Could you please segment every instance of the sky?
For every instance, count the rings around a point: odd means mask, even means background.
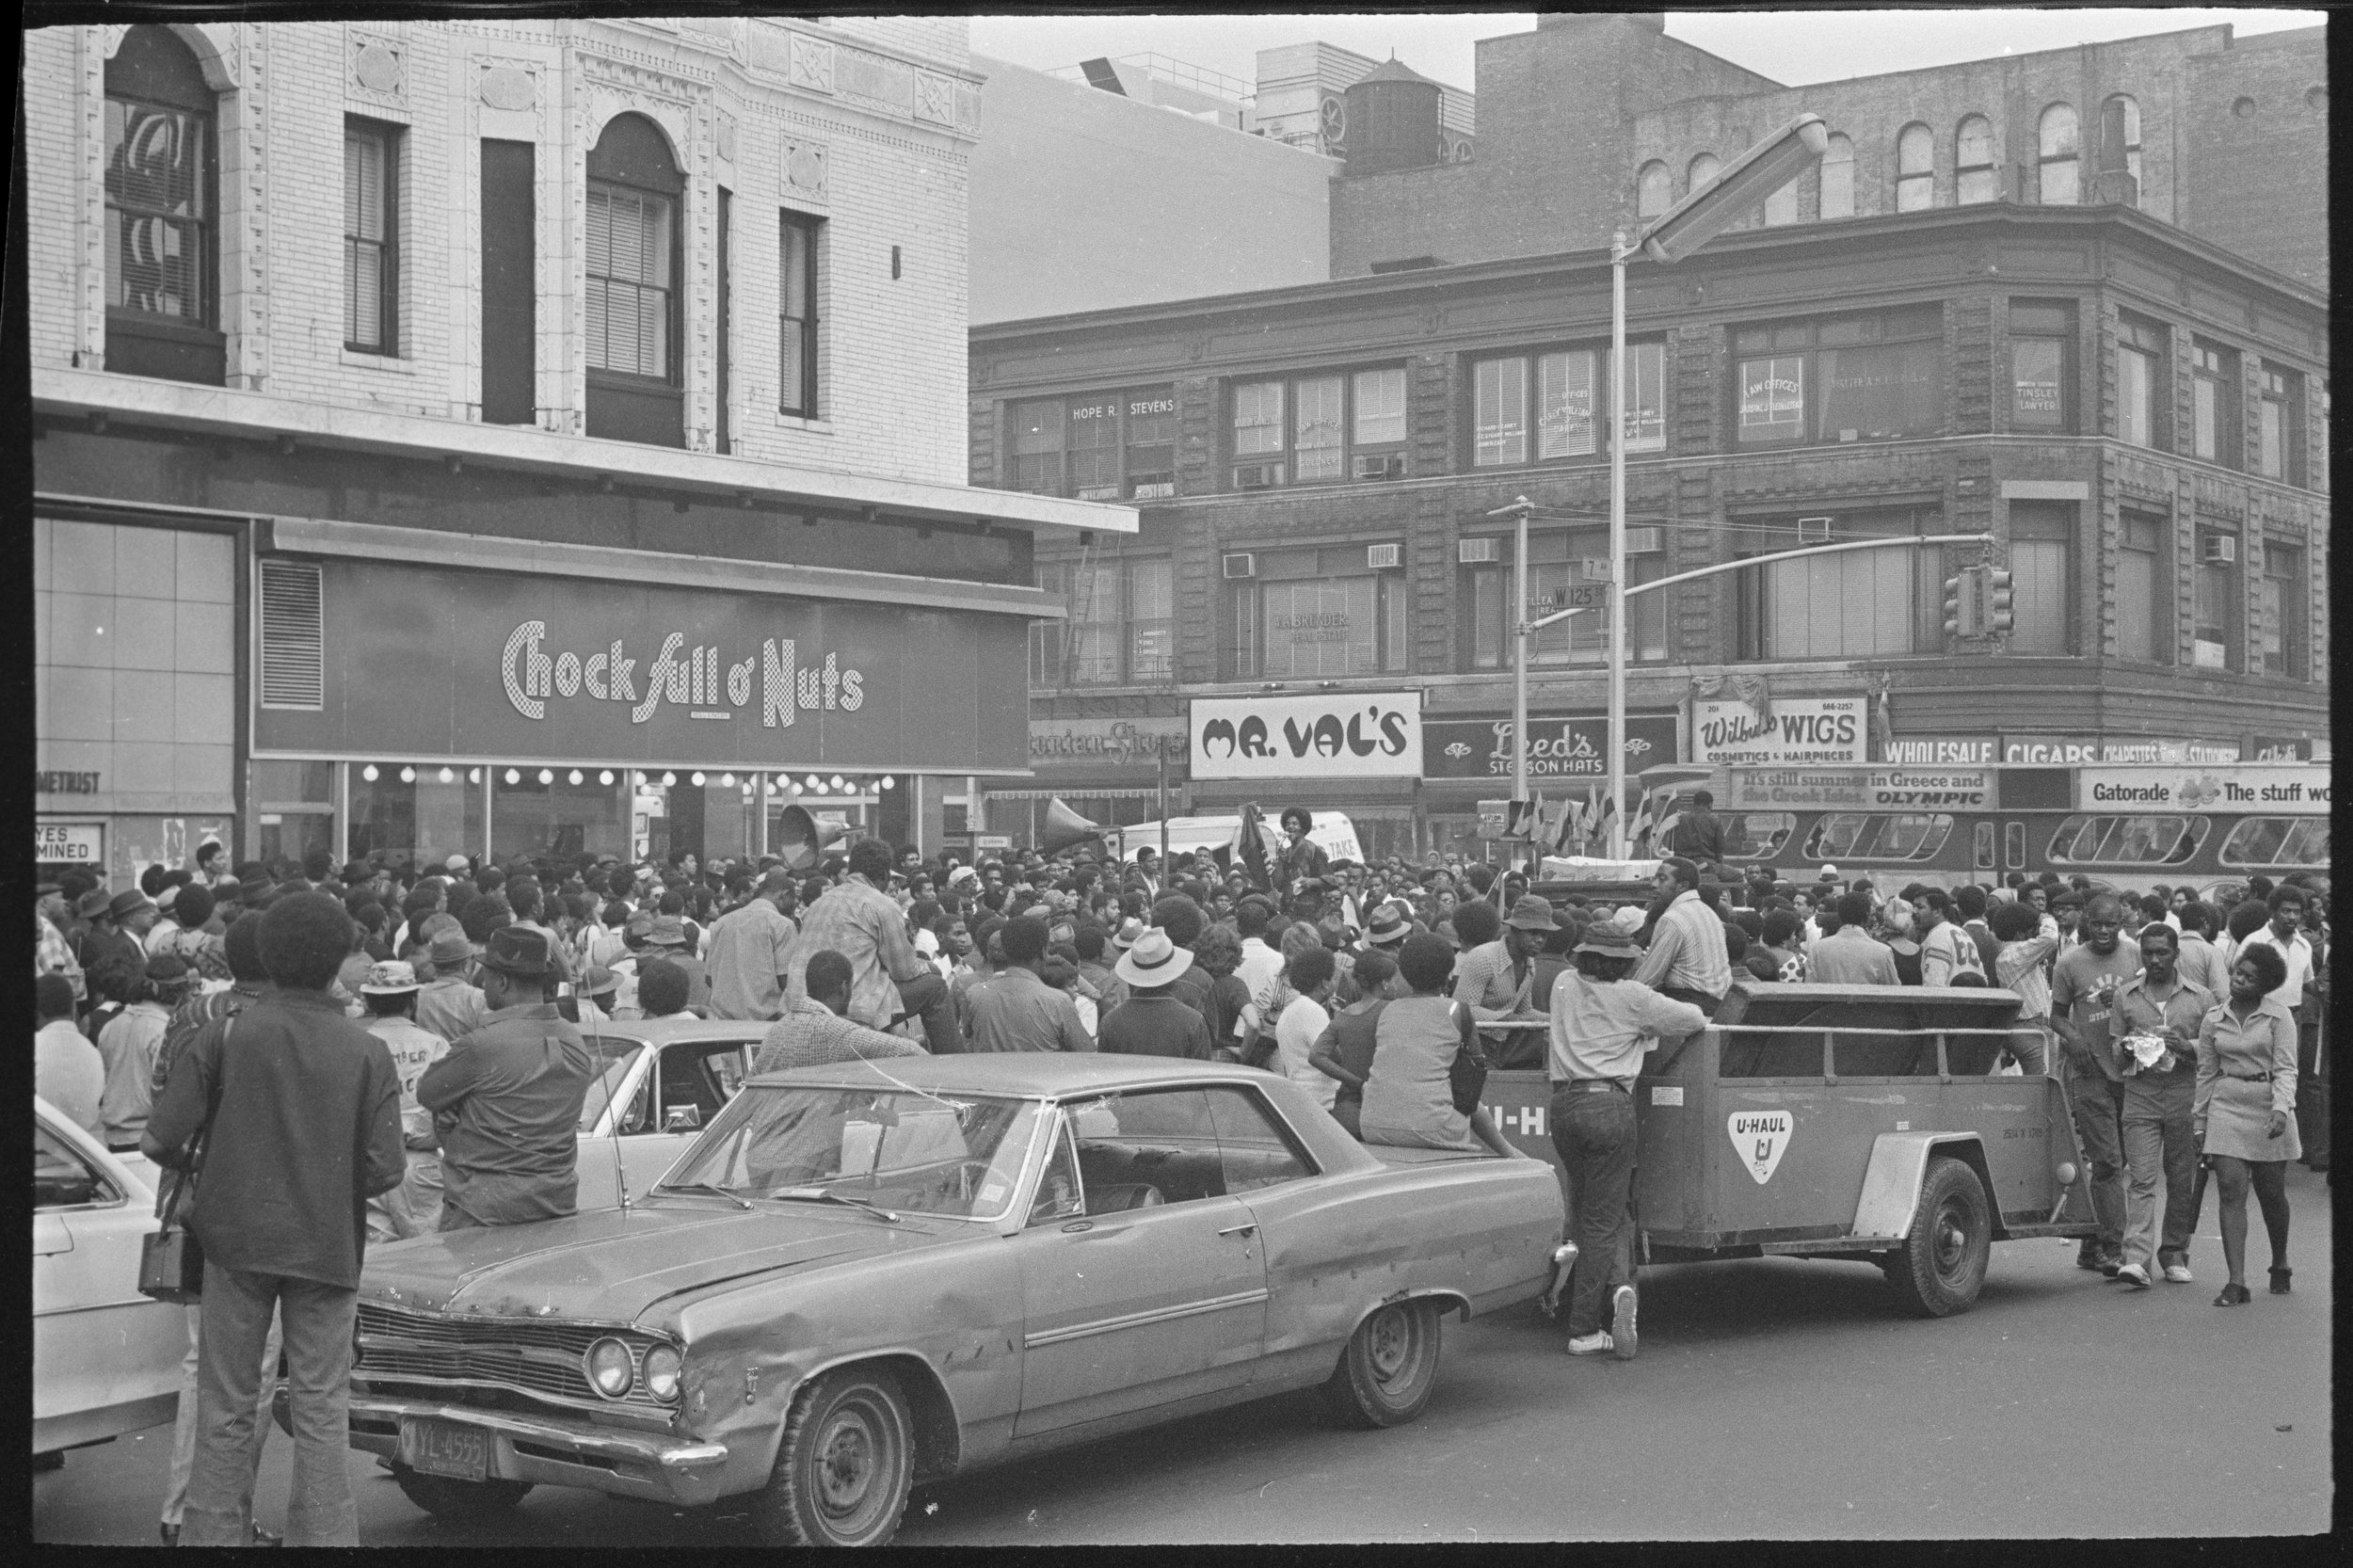
[[[1667,12],[1667,34],[1791,87],[2231,22],[2239,36],[2324,24],[2320,10],[2174,8]],[[1475,89],[1475,40],[1533,29],[1534,13],[1455,13],[1442,14],[1318,14],[973,16],[970,47],[977,53],[1042,71],[1073,65],[1085,58],[1153,52],[1250,83],[1258,49],[1320,40],[1378,59],[1395,56],[1425,75],[1467,90]]]

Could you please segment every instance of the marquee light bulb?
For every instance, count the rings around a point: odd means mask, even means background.
[[[599,781],[601,786],[612,786],[615,781],[615,776],[611,770],[602,770],[599,776]]]
[[[401,771],[400,777],[402,782],[406,784],[413,784],[416,780],[416,774],[413,766],[404,766]]]
[[[504,781],[510,785],[518,784],[521,779],[519,771],[513,768],[508,768],[504,773]]]
[[[690,776],[691,785],[698,788],[703,786],[706,781],[705,775],[700,771],[696,771]]]
[[[376,765],[372,763],[363,766],[362,773],[363,779],[369,782],[376,782],[378,777],[378,771]]]
[[[569,772],[568,776],[568,783],[573,786],[580,786],[584,781],[584,775],[581,770],[575,769]]]
[[[894,780],[892,776],[885,776],[880,781],[880,789],[886,791],[894,789]]]
[[[844,787],[843,776],[838,774],[831,776],[829,782],[833,789],[840,790]]]
[[[663,776],[663,783],[664,787],[674,787],[677,782],[677,775],[673,772],[665,771]]]
[[[807,776],[805,780],[806,786],[812,790],[818,788],[820,781],[816,776],[812,774]]]
[[[481,783],[481,769],[477,767],[469,769],[467,777],[470,783]]]
[[[553,781],[552,770],[543,769],[537,773],[537,781],[542,785],[551,785]]]
[[[453,782],[454,776],[452,768],[444,766],[439,770],[438,778],[440,783],[447,784]]]

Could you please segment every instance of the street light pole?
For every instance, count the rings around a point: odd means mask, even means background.
[[[1514,585],[1515,603],[1510,617],[1515,631],[1513,645],[1514,688],[1513,731],[1514,751],[1513,817],[1524,823],[1529,795],[1528,773],[1528,671],[1534,628],[1530,623],[1528,591],[1529,519],[1533,505],[1526,496],[1518,496],[1510,504],[1488,513],[1489,518],[1510,513],[1515,517]]]
[[[1608,850],[1610,859],[1625,859],[1625,636],[1624,579],[1625,574],[1625,279],[1628,251],[1624,230],[1613,232],[1610,250],[1612,307],[1610,361],[1609,512],[1609,536],[1610,579],[1608,590],[1608,726],[1609,827]]]

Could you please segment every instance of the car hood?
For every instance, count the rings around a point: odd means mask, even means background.
[[[752,1213],[665,1202],[629,1209],[603,1209],[539,1223],[441,1232],[370,1248],[360,1290],[360,1302],[429,1311],[475,1312],[493,1317],[555,1317],[627,1323],[668,1298],[728,1282],[897,1251],[938,1240],[932,1227],[911,1223],[895,1225],[861,1214],[764,1206]]]

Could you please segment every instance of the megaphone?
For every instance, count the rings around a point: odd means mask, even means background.
[[[1050,855],[1088,840],[1101,837],[1107,831],[1103,827],[1082,817],[1059,797],[1049,799],[1039,844],[1040,853]]]
[[[783,807],[772,836],[772,851],[794,872],[814,871],[822,861],[824,852],[850,832],[847,822],[837,818],[816,818],[800,805],[792,804]]]

